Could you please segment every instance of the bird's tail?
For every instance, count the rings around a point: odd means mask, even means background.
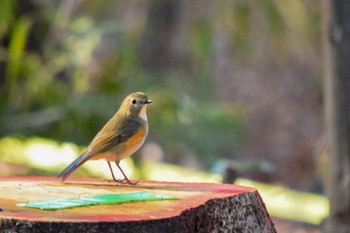
[[[66,180],[75,170],[87,160],[87,155],[86,157],[87,152],[85,152],[75,160],[67,167],[61,172],[56,176],[62,179],[62,182]]]

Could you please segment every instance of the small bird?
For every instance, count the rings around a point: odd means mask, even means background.
[[[120,183],[136,184],[138,182],[131,182],[124,173],[119,164],[121,160],[130,156],[141,147],[148,133],[147,105],[152,102],[143,92],[137,92],[129,95],[124,99],[119,109],[116,113],[104,126],[93,139],[85,152],[74,161],[57,176],[63,181],[67,179],[72,173],[86,161],[91,160],[105,159],[107,162],[112,175],[113,180]],[[116,165],[122,173],[125,178],[122,180],[117,180],[114,175],[110,161],[114,161]]]

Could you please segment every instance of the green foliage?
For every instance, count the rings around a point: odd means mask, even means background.
[[[244,107],[233,104],[223,104],[215,102],[204,97],[198,99],[192,98],[188,95],[177,95],[176,90],[172,91],[166,88],[165,90],[159,90],[153,94],[155,105],[150,107],[149,116],[151,127],[156,125],[156,129],[151,128],[151,136],[164,147],[167,153],[168,160],[180,163],[184,156],[193,156],[200,160],[202,165],[207,168],[211,167],[217,158],[233,158],[235,149],[237,150],[244,137],[245,132],[244,119],[246,111]],[[158,132],[153,132],[156,130],[161,130]]]
[[[11,92],[16,92],[16,85],[18,81],[18,77],[20,70],[20,65],[21,65],[24,52],[24,49],[30,28],[31,24],[31,20],[26,16],[20,18],[15,22],[11,36],[8,51],[7,65],[6,70],[7,84]]]
[[[149,117],[151,126],[150,139],[160,143],[166,152],[166,158],[170,161],[180,162],[189,157],[195,157],[204,167],[209,167],[217,157],[232,157],[244,138],[246,112],[245,107],[234,103],[217,101],[213,73],[213,43],[216,25],[216,18],[232,40],[232,46],[243,56],[250,53],[255,55],[255,50],[251,46],[256,27],[256,12],[262,12],[263,18],[268,28],[277,35],[282,35],[285,31],[284,18],[277,3],[271,0],[255,1],[236,0],[226,4],[219,2],[213,4],[223,9],[223,14],[205,16],[204,9],[200,17],[189,15],[186,22],[179,21],[174,30],[170,29],[147,28],[147,7],[137,1],[126,4],[116,1],[80,1],[70,4],[70,1],[28,1],[23,5],[19,0],[3,0],[0,10],[0,112],[0,137],[11,134],[20,135],[37,135],[63,141],[70,141],[86,145],[94,135],[114,113],[125,95],[134,91],[145,91],[154,102],[149,109]],[[176,54],[176,61],[180,61],[176,71],[164,68],[152,71],[141,62],[142,46],[160,48],[167,51],[157,51],[160,57],[148,58],[163,60],[163,55]],[[163,31],[153,34],[159,36],[156,41],[144,41],[148,30],[164,30],[173,36],[165,35]],[[163,3],[159,7],[180,6]],[[162,42],[162,47],[152,46]],[[181,42],[174,41],[177,37]],[[177,8],[171,11],[177,13]],[[173,16],[175,20],[181,19]]]
[[[1,108],[3,113],[1,123],[4,129],[0,134],[5,135],[11,132],[16,132],[24,134],[36,134],[63,140],[75,134],[68,128],[76,123],[93,121],[97,117],[88,115],[79,120],[79,102],[73,101],[76,105],[71,105],[71,100],[91,92],[91,74],[88,69],[95,49],[101,37],[101,30],[95,26],[91,18],[78,16],[71,18],[60,9],[56,10],[54,2],[43,6],[33,6],[34,12],[30,14],[25,14],[13,20],[8,16],[8,32],[2,33],[8,35],[9,45],[3,44],[3,49],[6,53],[6,67],[2,71],[5,75],[4,89],[7,91],[2,94]],[[56,108],[56,113],[47,114],[45,109]],[[36,42],[37,37],[44,31],[47,33]],[[10,1],[12,6],[17,6],[17,1]],[[33,123],[34,117],[37,123]],[[83,129],[89,127],[85,125]]]
[[[17,2],[18,1],[8,0],[3,0],[1,1],[0,16],[0,39],[4,39],[2,38],[7,35],[10,30],[11,25],[15,17],[14,15]]]
[[[246,51],[249,44],[249,35],[251,27],[251,9],[249,5],[249,1],[240,0],[234,2],[233,15],[233,20],[235,24],[235,27],[233,27],[234,32],[233,35],[235,43],[236,44],[238,45],[237,48],[243,48],[243,51]]]
[[[276,4],[271,0],[262,0],[257,2],[260,6],[260,7],[264,12],[265,17],[274,35],[279,35],[283,34],[286,28],[284,24],[284,20]]]
[[[194,34],[191,37],[192,40],[191,47],[193,49],[193,53],[195,64],[195,68],[198,69],[198,72],[207,72],[209,67],[207,63],[210,55],[212,51],[211,50],[212,36],[212,32],[211,28],[209,24],[204,22],[198,22],[193,25],[192,33]]]
[[[269,39],[274,41],[277,44],[281,42],[281,37],[285,36],[286,29],[285,20],[280,11],[275,1],[271,0],[250,1],[248,0],[237,0],[233,2],[233,11],[232,15],[233,25],[233,30],[232,35],[233,39],[233,43],[240,56],[251,58],[251,57],[247,55],[256,56],[256,51],[250,47],[255,40],[257,39],[256,36],[260,36],[260,29],[262,33],[263,32],[262,28],[270,32],[273,36]]]

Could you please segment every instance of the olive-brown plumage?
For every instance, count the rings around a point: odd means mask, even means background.
[[[130,156],[140,148],[146,138],[148,131],[147,106],[151,102],[143,92],[137,92],[129,95],[124,99],[119,109],[116,113],[104,126],[93,139],[84,153],[74,161],[58,175],[63,181],[69,177],[78,167],[88,160],[105,159],[107,162],[114,180],[119,182],[121,181],[115,179],[110,162],[114,161],[124,176],[125,180],[130,184],[133,184],[126,176],[119,165],[120,160]]]

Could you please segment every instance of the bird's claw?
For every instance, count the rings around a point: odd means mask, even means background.
[[[124,184],[135,185],[140,181],[131,181],[127,179],[120,179],[116,180],[117,183]]]
[[[117,182],[118,182],[118,180],[108,179],[104,179],[103,181],[108,183]]]
[[[120,184],[124,184],[135,185],[140,182],[138,181],[131,181],[127,179],[123,178],[125,179],[104,179],[104,182],[112,183],[115,182]]]

